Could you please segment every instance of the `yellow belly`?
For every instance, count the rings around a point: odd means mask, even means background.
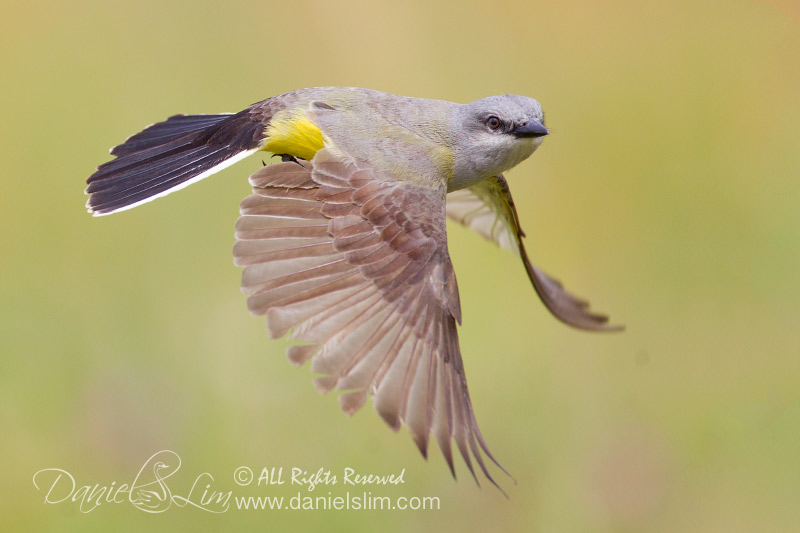
[[[261,149],[276,154],[286,154],[307,160],[311,160],[319,149],[324,147],[323,133],[304,113],[302,109],[291,112],[278,113],[271,121],[266,132],[265,143]]]

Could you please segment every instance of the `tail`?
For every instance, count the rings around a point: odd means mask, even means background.
[[[262,145],[265,126],[263,114],[253,113],[254,109],[250,108],[236,114],[200,115],[175,115],[164,121],[150,126],[129,138],[122,144],[113,148],[110,153],[117,158],[99,166],[87,180],[86,194],[90,194],[87,204],[88,211],[97,217],[132,208],[185,187],[217,172],[251,154]]]

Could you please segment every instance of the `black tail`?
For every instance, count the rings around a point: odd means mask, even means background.
[[[131,208],[189,185],[220,170],[244,157],[261,145],[265,126],[261,116],[253,114],[251,108],[236,114],[204,115],[176,115],[163,122],[152,125],[131,137],[109,152],[117,158],[99,166],[96,172],[87,179],[86,193],[90,195],[87,205],[88,210],[97,216]]]

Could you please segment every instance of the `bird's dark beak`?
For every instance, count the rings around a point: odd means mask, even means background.
[[[541,137],[549,134],[548,130],[540,122],[533,120],[531,120],[525,123],[517,125],[512,133],[517,137],[522,138],[537,137]]]

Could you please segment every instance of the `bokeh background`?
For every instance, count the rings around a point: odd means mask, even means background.
[[[0,225],[0,416],[2,421],[0,507],[4,531],[278,530],[651,531],[791,531],[800,523],[800,109],[800,9],[794,0],[617,1],[295,2],[5,2],[0,9],[2,96]],[[333,398],[317,395],[308,370],[287,364],[284,340],[269,341],[262,319],[249,317],[230,255],[238,202],[248,193],[247,176],[261,164],[254,158],[170,197],[112,217],[93,219],[84,212],[83,181],[125,137],[172,114],[235,111],[273,94],[316,84],[363,86],[405,95],[465,101],[508,91],[539,98],[553,133],[533,158],[508,174],[535,261],[628,329],[624,334],[591,334],[569,329],[550,317],[530,287],[518,259],[458,227],[451,227],[450,244],[461,291],[464,319],[460,340],[477,417],[493,451],[519,482],[500,478],[509,500],[488,485],[478,489],[458,463],[459,481],[453,481],[437,449],[424,462],[404,430],[395,436],[368,407],[349,420]],[[439,496],[439,511],[351,511],[231,512],[216,516],[194,509],[172,509],[154,517],[125,505],[105,505],[86,515],[71,504],[46,505],[31,481],[35,471],[52,466],[69,470],[82,485],[129,481],[148,457],[160,449],[173,449],[183,458],[182,480],[209,471],[218,489],[291,497],[294,489],[239,491],[231,476],[238,465],[391,472],[406,468],[406,485],[372,490],[375,495]]]

